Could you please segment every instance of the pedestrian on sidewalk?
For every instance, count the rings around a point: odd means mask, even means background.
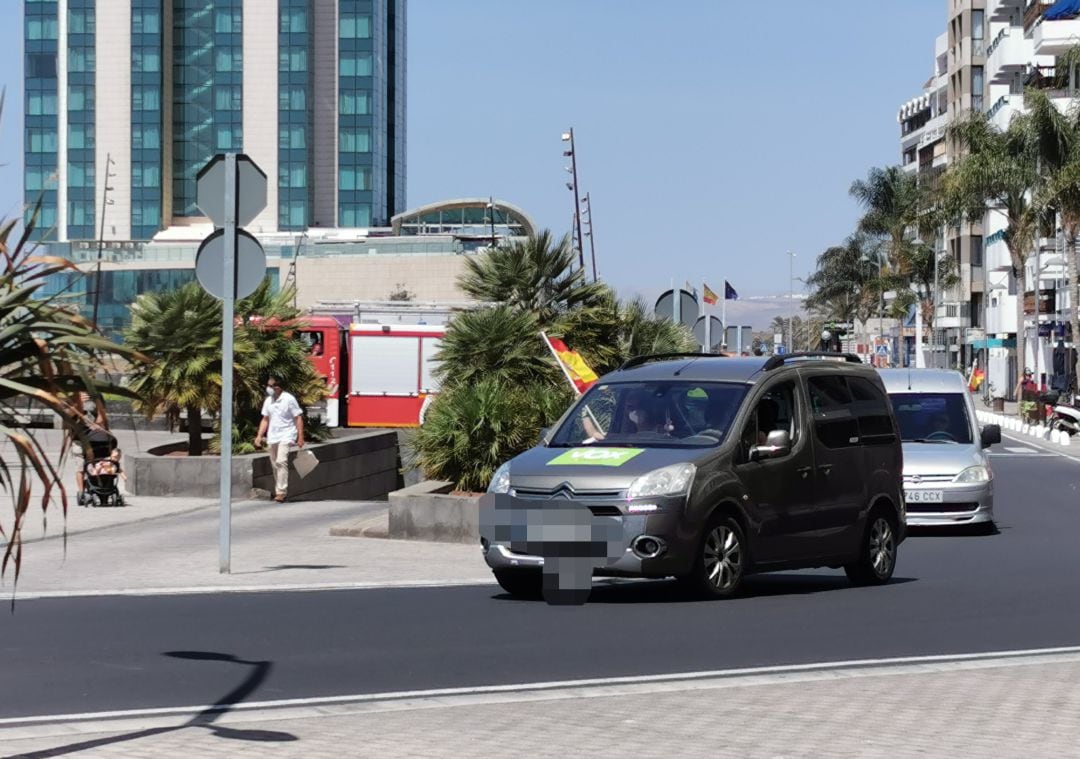
[[[1040,421],[1038,411],[1038,387],[1033,379],[1033,371],[1029,368],[1025,368],[1022,379],[1018,383],[1016,390],[1016,396],[1019,406],[1019,416],[1029,423],[1034,424]]]
[[[269,444],[269,456],[274,474],[275,486],[274,500],[279,503],[284,502],[287,494],[289,469],[289,454],[293,447],[302,448],[304,444],[304,431],[302,411],[295,397],[281,387],[280,378],[272,376],[268,380],[266,390],[267,396],[262,409],[262,417],[255,441],[256,448],[261,448],[264,440]]]

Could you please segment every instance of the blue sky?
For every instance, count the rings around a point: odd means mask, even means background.
[[[898,160],[896,109],[916,94],[931,72],[934,38],[945,28],[945,0],[831,0],[811,3],[800,0],[680,0],[670,3],[636,0],[409,0],[408,201],[410,206],[450,197],[494,195],[523,207],[542,225],[561,233],[568,230],[573,206],[559,134],[572,125],[577,140],[580,188],[592,194],[600,275],[623,292],[654,293],[670,281],[707,281],[717,291],[726,277],[744,296],[787,291],[788,249],[797,251],[796,276],[805,275],[819,251],[848,235],[858,212],[846,189],[870,167]],[[9,92],[0,131],[0,213],[17,212],[21,195],[21,0],[0,0],[0,78]]]

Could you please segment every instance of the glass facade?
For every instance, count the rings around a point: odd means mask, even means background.
[[[28,221],[36,204],[40,199],[41,207],[33,234],[34,239],[55,238],[55,226],[57,222],[57,196],[56,177],[58,164],[58,94],[57,61],[59,24],[58,19],[58,4],[53,0],[25,0],[24,9],[25,123],[24,146],[25,173],[24,196]]]
[[[95,117],[94,104],[95,60],[95,0],[68,0],[67,75],[68,98],[67,107],[67,239],[95,239],[95,156],[94,143]]]
[[[218,152],[243,151],[242,130],[242,0],[173,0],[173,122],[172,127],[173,167],[173,215],[178,216],[200,216],[196,203],[196,173]]]
[[[102,271],[98,310],[98,325],[109,337],[118,338],[120,334],[130,323],[130,307],[139,295],[150,292],[168,291],[178,288],[195,279],[194,268],[174,268],[176,269],[110,270]],[[43,290],[45,297],[62,293],[85,314],[89,315],[93,309],[94,274],[67,273],[50,276]],[[267,275],[275,292],[279,286],[279,273],[277,268],[268,268]]]
[[[340,0],[339,6],[338,73],[339,102],[338,185],[338,225],[345,227],[367,227],[372,225],[374,197],[372,178],[374,165],[371,135],[375,121],[373,102],[375,85],[374,48],[372,36],[373,0]]]
[[[312,142],[314,105],[312,94],[311,62],[312,54],[312,27],[311,0],[279,0],[279,43],[278,178],[278,227],[283,230],[307,229],[311,219],[311,202],[312,154],[309,148]]]
[[[162,19],[163,13],[162,0],[132,0],[131,25],[131,83],[132,87],[131,132],[131,235],[133,239],[150,239],[162,226],[162,177],[163,159],[162,142],[163,120]]]

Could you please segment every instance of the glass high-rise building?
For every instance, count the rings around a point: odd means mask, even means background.
[[[201,216],[195,204],[195,174],[217,152],[238,151],[248,154],[268,175],[268,206],[250,227],[254,233],[329,227],[387,226],[394,214],[405,210],[406,0],[25,0],[25,191],[28,208],[41,201],[37,237],[60,241],[96,239],[102,231],[106,240],[148,240],[164,228],[196,224]]]

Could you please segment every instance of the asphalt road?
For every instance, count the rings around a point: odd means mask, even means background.
[[[0,717],[175,706],[662,673],[865,658],[1004,650],[1080,644],[1080,587],[1076,546],[1080,528],[1080,462],[1049,455],[1029,456],[1005,452],[995,458],[998,535],[916,535],[902,545],[896,578],[884,588],[852,588],[840,572],[818,571],[760,576],[748,580],[746,597],[724,602],[673,601],[671,583],[635,583],[596,589],[585,607],[557,607],[505,598],[496,586],[148,597],[67,598],[19,602],[13,615],[0,610]]]

